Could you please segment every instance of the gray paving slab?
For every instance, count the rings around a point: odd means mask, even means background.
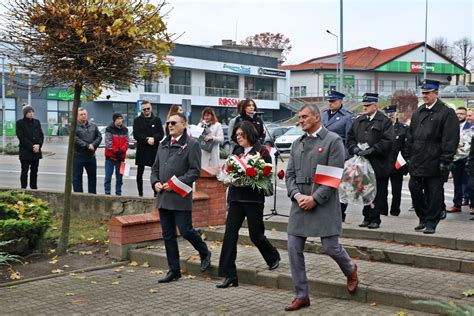
[[[157,280],[164,271],[151,268],[125,266],[120,273],[115,268],[85,273],[74,276],[66,276],[26,283],[13,287],[1,289],[0,301],[1,315],[201,315],[237,314],[242,315],[275,315],[285,314],[283,307],[292,300],[293,294],[289,291],[241,284],[238,288],[217,289],[218,280],[191,275],[185,275],[179,281],[166,284],[158,284]],[[291,314],[300,315],[395,315],[402,312],[412,315],[425,315],[410,310],[387,306],[326,297],[311,296],[311,306]]]

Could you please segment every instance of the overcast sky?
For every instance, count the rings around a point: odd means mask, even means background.
[[[165,8],[171,11],[167,20],[169,31],[181,36],[177,43],[201,45],[219,45],[222,39],[243,40],[246,36],[263,32],[282,33],[291,39],[293,48],[288,58],[287,64],[300,63],[311,58],[336,53],[336,38],[326,33],[326,28],[339,36],[339,0],[195,0],[167,0],[168,4]],[[344,51],[369,46],[381,49],[393,47],[415,42],[424,41],[425,23],[425,0],[344,0]],[[428,0],[428,44],[433,38],[441,36],[447,38],[450,44],[464,36],[473,39],[474,31],[473,19],[474,13],[474,0]]]

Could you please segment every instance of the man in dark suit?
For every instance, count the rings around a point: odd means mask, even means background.
[[[364,220],[359,226],[371,229],[379,229],[381,221],[380,216],[384,202],[384,198],[386,203],[386,196],[384,197],[384,190],[387,188],[389,175],[389,166],[388,157],[390,153],[394,136],[393,127],[391,121],[381,112],[377,110],[378,93],[366,93],[363,97],[362,103],[364,107],[364,114],[359,116],[355,121],[348,134],[347,145],[350,154],[362,156],[367,158],[374,170],[376,178],[376,197],[372,204],[364,206],[363,210]]]
[[[150,102],[145,99],[140,106],[142,111],[140,115],[134,119],[133,128],[133,136],[137,143],[135,163],[137,166],[137,174],[136,179],[139,197],[143,196],[143,175],[145,166],[151,167],[153,164],[155,159],[159,144],[164,135],[163,127],[160,118],[154,115],[152,110],[152,106]]]
[[[425,80],[421,85],[422,96],[424,103],[413,113],[407,136],[407,156],[410,160],[408,165],[410,176],[409,187],[416,213],[419,218],[419,224],[415,227],[415,231],[422,231],[426,234],[434,234],[445,208],[443,183],[447,180],[451,164],[459,143],[459,123],[454,111],[438,98],[439,82],[434,80]]]
[[[354,113],[346,109],[343,105],[344,94],[334,90],[328,91],[328,109],[323,112],[322,117],[322,122],[324,127],[330,131],[335,133],[340,136],[345,146],[347,135],[349,131],[352,126],[354,118]],[[345,212],[347,208],[348,204],[344,203],[341,203],[342,220],[344,223],[346,215]],[[346,146],[345,149],[345,161],[351,157],[348,152]]]
[[[400,213],[401,196],[403,180],[403,176],[408,173],[408,168],[407,164],[397,169],[396,164],[397,158],[400,152],[405,160],[406,158],[405,146],[408,127],[409,126],[398,121],[397,114],[397,105],[391,105],[384,108],[384,112],[391,121],[393,125],[395,137],[392,145],[392,149],[389,158],[389,164],[390,172],[389,179],[391,184],[392,194],[392,198],[390,210],[390,215],[394,216],[398,216]],[[388,205],[387,201],[388,193],[388,186],[384,192],[384,205],[381,210],[381,214],[388,215]]]
[[[169,269],[165,277],[159,280],[159,283],[166,283],[177,280],[181,277],[178,246],[177,242],[176,225],[182,236],[191,243],[198,252],[201,258],[201,272],[206,271],[210,265],[211,253],[199,234],[193,227],[192,222],[192,184],[200,177],[201,163],[201,149],[198,141],[188,136],[186,131],[187,121],[184,115],[180,113],[172,114],[166,123],[170,134],[160,143],[154,164],[153,164],[150,178],[152,187],[157,193],[157,205],[160,215],[160,221],[163,233]]]
[[[466,166],[468,159],[468,145],[464,138],[464,133],[470,133],[471,125],[467,120],[467,110],[465,107],[461,107],[456,110],[456,112],[459,122],[460,141],[457,152],[454,158],[454,168],[452,171],[454,186],[454,191],[453,206],[446,211],[449,213],[461,212],[461,207],[464,206],[469,205],[469,192],[468,185],[469,177]]]

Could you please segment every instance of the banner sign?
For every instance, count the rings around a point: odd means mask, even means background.
[[[375,69],[376,71],[389,72],[419,73],[423,73],[425,67],[423,62],[415,62],[397,61],[393,61],[379,67]],[[447,63],[427,63],[426,67],[427,73],[436,74],[466,74],[466,72],[460,68],[453,64]]]

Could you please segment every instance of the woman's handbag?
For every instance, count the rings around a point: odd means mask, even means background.
[[[211,152],[215,144],[216,143],[212,140],[206,141],[205,138],[208,135],[212,133],[208,127],[205,127],[203,133],[199,136],[198,140],[200,144],[202,150],[203,150],[209,153]]]

